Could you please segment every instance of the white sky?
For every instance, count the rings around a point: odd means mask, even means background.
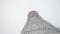
[[[26,23],[27,19],[27,15],[29,11],[34,10],[35,10],[47,21],[53,24],[54,26],[59,27],[60,27],[60,0],[0,0],[0,34],[20,34],[20,33],[22,29]]]

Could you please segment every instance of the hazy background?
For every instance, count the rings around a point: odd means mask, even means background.
[[[34,10],[36,10],[40,15],[41,16],[47,21],[53,24],[54,26],[59,27],[60,27],[60,0],[0,0],[0,34],[20,34],[20,33],[22,29],[26,23],[27,19],[27,15],[29,11]]]

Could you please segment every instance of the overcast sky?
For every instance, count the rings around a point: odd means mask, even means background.
[[[60,27],[60,0],[0,0],[0,34],[20,34],[20,33],[22,29],[26,23],[27,19],[27,15],[31,10],[35,10],[40,14],[38,15],[42,16],[42,18],[43,18],[47,21],[53,24],[54,26],[59,27]]]

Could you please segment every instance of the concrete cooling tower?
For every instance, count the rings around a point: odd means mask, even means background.
[[[37,12],[38,11],[31,11],[28,13],[28,17],[27,22],[22,30],[21,34],[60,34],[60,30],[59,30],[54,26],[46,21],[40,16],[39,15]]]

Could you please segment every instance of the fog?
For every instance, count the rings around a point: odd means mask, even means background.
[[[20,34],[22,29],[23,29],[23,28],[27,21],[27,17],[28,13],[32,10],[36,10],[42,18],[54,25],[56,27],[60,27],[60,0],[0,0],[0,34]]]

